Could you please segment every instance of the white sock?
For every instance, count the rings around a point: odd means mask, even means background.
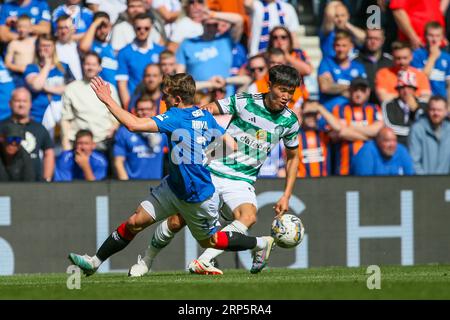
[[[257,243],[255,248],[256,250],[260,250],[264,249],[267,245],[267,240],[263,237],[256,237]]]
[[[92,258],[92,260],[94,268],[98,268],[102,263],[102,262],[95,254]]]
[[[238,232],[243,234],[248,235],[248,228],[238,220],[234,220],[234,221],[222,229],[221,231],[231,231]],[[207,248],[203,253],[198,259],[199,260],[204,261],[208,261],[208,262],[215,258],[224,252],[224,250],[220,250],[211,248]]]
[[[175,234],[169,229],[167,219],[160,223],[156,228],[151,240],[150,244],[146,250],[145,255],[143,259],[147,266],[151,265],[153,260],[163,248],[169,244],[173,238]]]

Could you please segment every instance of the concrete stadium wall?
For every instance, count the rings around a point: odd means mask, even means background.
[[[344,177],[298,180],[291,204],[291,210],[300,216],[305,225],[306,235],[301,245],[294,249],[275,248],[269,266],[278,267],[303,268],[321,266],[354,266],[376,264],[400,264],[404,265],[438,263],[450,263],[450,177],[361,178]],[[71,252],[92,254],[113,229],[130,215],[141,200],[147,196],[149,187],[157,182],[126,182],[112,181],[88,183],[20,183],[0,184],[0,274],[51,272],[65,272],[69,264],[67,254]],[[178,234],[171,244],[161,253],[154,265],[154,270],[182,270],[201,251],[187,229]],[[258,213],[259,219],[251,233],[257,235],[268,234],[273,216],[272,207],[280,195],[284,185],[284,180],[259,180],[256,187],[260,209]],[[153,230],[154,225],[143,232],[123,251],[115,255],[100,268],[102,272],[127,270],[136,260],[137,254],[143,254]],[[218,258],[221,268],[249,268],[251,264],[250,252],[226,253]]]

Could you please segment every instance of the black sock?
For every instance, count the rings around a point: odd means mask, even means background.
[[[225,231],[220,231],[217,235],[217,240],[216,249],[219,249],[229,251],[241,251],[255,248],[257,243],[256,237],[248,236],[238,232]]]
[[[120,251],[126,247],[131,241],[132,240],[127,240],[121,237],[116,230],[106,239],[98,250],[96,254],[97,257],[102,261],[104,261],[117,252]]]

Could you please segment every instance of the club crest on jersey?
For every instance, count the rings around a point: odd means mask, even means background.
[[[193,117],[200,117],[204,115],[203,111],[199,109],[200,110],[193,111],[192,114]]]
[[[256,132],[256,136],[255,134],[257,140],[260,141],[266,141],[267,139],[267,131],[263,130],[264,129],[260,129]]]

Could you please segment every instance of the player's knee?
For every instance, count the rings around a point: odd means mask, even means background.
[[[256,213],[248,213],[246,214],[242,214],[239,219],[239,221],[245,225],[245,226],[249,228],[257,222],[257,217]]]
[[[132,215],[132,216],[128,218],[126,225],[127,229],[132,232],[135,232],[138,227],[136,219],[136,215]]]
[[[169,230],[175,233],[179,232],[185,225],[185,222],[183,218],[178,214],[168,218],[168,226]]]

